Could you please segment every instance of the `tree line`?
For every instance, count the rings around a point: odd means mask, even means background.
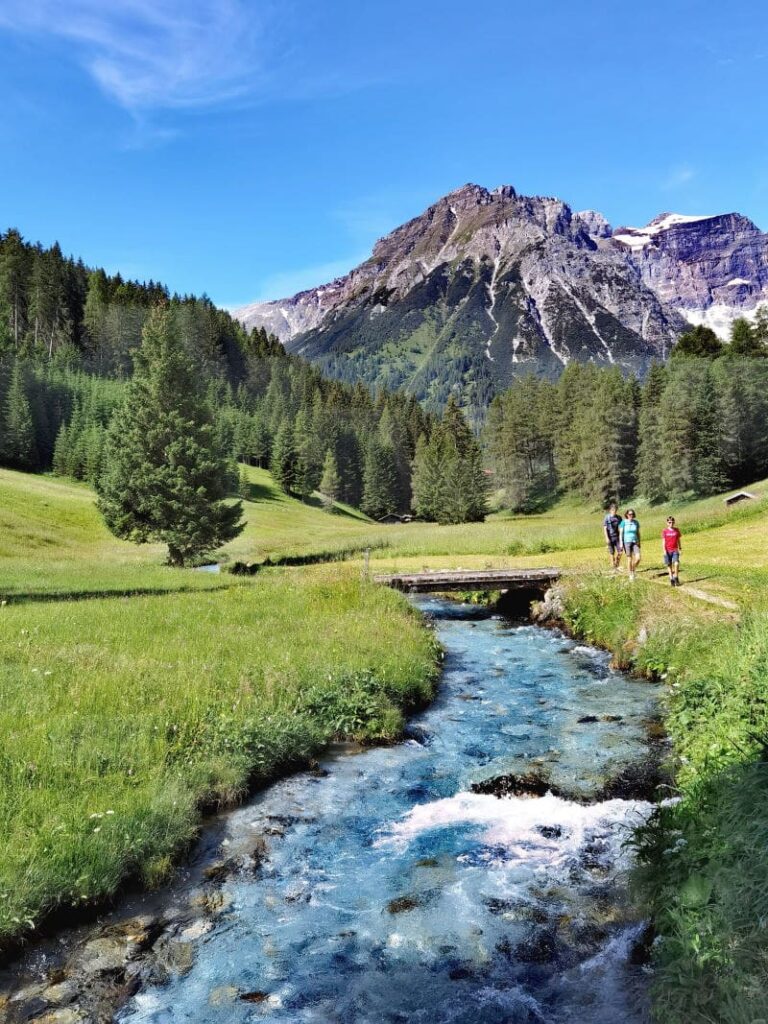
[[[768,476],[768,317],[760,311],[753,326],[741,319],[734,322],[731,345],[723,344],[709,328],[697,327],[683,334],[666,364],[653,364],[643,380],[623,376],[618,368],[599,369],[591,364],[570,364],[555,383],[531,377],[518,381],[491,404],[483,439],[496,486],[503,490],[505,503],[514,510],[532,510],[544,506],[562,492],[571,492],[596,505],[640,495],[653,502],[704,496]]]
[[[165,330],[180,338],[196,382],[213,414],[214,445],[223,458],[269,468],[285,491],[304,499],[320,489],[328,505],[343,501],[378,519],[415,510],[423,517],[451,523],[479,517],[485,505],[480,449],[454,401],[445,419],[425,412],[415,397],[329,380],[302,358],[287,355],[277,339],[258,328],[250,332],[204,297],[171,295],[160,283],[128,281],[64,256],[57,244],[48,249],[25,242],[17,231],[0,235],[0,460],[5,466],[34,471],[52,470],[97,485],[108,469],[107,435],[109,423],[121,401],[154,309],[167,310]]]

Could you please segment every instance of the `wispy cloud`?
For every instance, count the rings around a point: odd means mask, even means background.
[[[66,0],[4,0],[0,6],[0,27],[25,35],[54,37],[67,41],[75,58],[107,94],[129,111],[138,114],[152,110],[188,109],[213,106],[247,96],[257,90],[264,70],[259,56],[264,24],[242,0]]]
[[[681,165],[671,169],[661,182],[660,187],[664,190],[672,190],[680,188],[691,182],[696,176],[696,171],[688,165]]]

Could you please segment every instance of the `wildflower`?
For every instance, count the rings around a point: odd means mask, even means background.
[[[95,833],[99,833],[101,830],[101,826],[99,826],[93,829],[94,834]]]

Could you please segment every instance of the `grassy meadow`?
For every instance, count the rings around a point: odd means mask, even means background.
[[[218,554],[223,567],[291,558],[336,559],[312,566],[261,568],[253,577],[167,568],[161,546],[131,546],[107,534],[86,486],[51,477],[0,471],[0,724],[5,740],[0,759],[0,810],[7,825],[0,839],[0,944],[11,944],[55,906],[89,903],[111,895],[128,876],[159,883],[198,829],[202,808],[235,799],[251,786],[311,757],[334,734],[381,740],[398,735],[404,711],[430,697],[439,657],[432,636],[401,596],[361,581],[362,551],[371,548],[371,571],[546,564],[563,566],[570,629],[587,640],[611,649],[622,666],[668,681],[666,717],[680,802],[666,808],[638,838],[641,864],[637,883],[657,926],[657,1018],[665,1022],[755,1022],[768,974],[768,860],[768,780],[764,745],[768,730],[768,547],[768,485],[754,485],[760,499],[728,510],[720,497],[678,506],[637,507],[644,535],[644,557],[637,583],[608,576],[600,512],[567,499],[544,514],[521,517],[495,513],[483,524],[441,527],[419,523],[383,526],[339,505],[333,514],[282,494],[265,471],[248,469],[252,499],[245,502],[246,530]],[[682,589],[665,587],[658,534],[670,510],[683,531]],[[701,600],[702,596],[732,602],[727,608]]]
[[[195,834],[203,807],[233,800],[251,786],[311,757],[334,735],[383,740],[397,736],[404,711],[431,696],[438,659],[433,637],[401,595],[362,583],[357,565],[265,570],[252,579],[166,568],[161,547],[135,547],[113,539],[102,527],[88,489],[65,481],[4,471],[0,473],[0,600],[0,729],[5,740],[0,755],[0,813],[5,824],[0,841],[0,947],[14,941],[57,905],[88,904],[108,896],[130,875],[152,884],[168,876],[173,859]],[[334,521],[327,513],[291,503],[300,531]]]

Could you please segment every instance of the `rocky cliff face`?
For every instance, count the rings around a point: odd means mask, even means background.
[[[460,390],[466,402],[480,409],[515,376],[531,372],[553,376],[573,359],[642,370],[652,358],[664,358],[688,320],[706,319],[705,310],[730,302],[729,308],[748,308],[763,296],[768,270],[766,239],[750,221],[735,214],[704,219],[664,215],[646,227],[613,229],[595,210],[576,213],[559,199],[519,196],[510,185],[490,191],[471,183],[449,194],[375,244],[371,258],[344,277],[288,299],[244,307],[235,314],[249,326],[262,325],[279,336],[287,348],[317,362],[327,374],[392,387],[404,387],[437,406],[454,390]]]
[[[663,302],[679,310],[690,323],[706,323],[724,337],[728,336],[729,325],[736,316],[751,316],[758,304],[768,299],[768,237],[748,219],[736,213],[704,217],[689,217],[668,213],[661,215],[644,228],[617,228],[612,235],[613,244],[625,249],[638,267],[647,286],[655,292]]]

